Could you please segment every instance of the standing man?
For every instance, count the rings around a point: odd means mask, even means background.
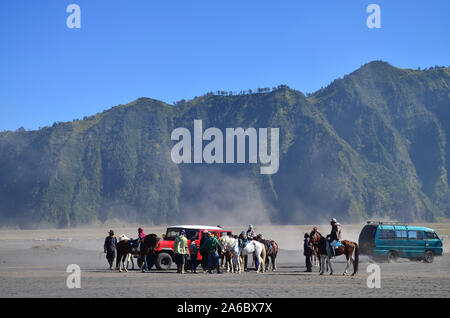
[[[174,247],[175,263],[176,261],[177,267],[177,273],[183,274],[184,272],[185,257],[187,250],[187,241],[186,234],[185,230],[181,230],[180,234],[175,238]]]
[[[312,249],[310,245],[310,237],[308,233],[305,233],[304,238],[304,254],[305,258],[306,270],[305,272],[312,272],[311,259],[312,253]]]
[[[197,256],[199,251],[199,247],[195,240],[195,238],[193,237],[190,244],[189,245],[189,251],[191,263],[191,272],[194,273],[198,273],[196,272],[197,262]]]
[[[238,237],[239,247],[241,248],[245,248],[249,240],[248,239],[245,232],[243,230]],[[247,267],[248,259],[248,255],[244,255],[243,257],[244,267],[244,271],[248,271]]]
[[[205,272],[208,266],[208,253],[204,244],[206,241],[208,237],[208,232],[209,231],[205,230],[202,232],[202,236],[200,242],[200,254],[202,258],[201,263],[202,268],[204,272]]]
[[[219,258],[218,251],[219,247],[222,248],[220,243],[216,237],[211,235],[212,234],[208,232],[207,234],[208,238],[206,240],[200,248],[206,248],[206,249],[208,253],[208,273],[212,273],[213,266],[213,262],[218,274],[222,274],[219,264]]]
[[[115,258],[115,254],[117,243],[117,239],[114,235],[114,231],[110,229],[109,234],[109,236],[105,238],[104,249],[104,253],[106,253],[106,258],[110,266],[110,270],[112,270],[113,262]]]

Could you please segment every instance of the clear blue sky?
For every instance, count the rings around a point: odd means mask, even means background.
[[[51,125],[56,121],[67,121],[100,112],[115,105],[127,103],[139,97],[150,97],[170,103],[217,90],[235,91],[286,84],[305,93],[312,92],[372,60],[381,59],[399,67],[410,68],[450,65],[450,0],[370,0],[325,0],[125,0],[2,0],[0,6],[0,130],[13,130],[23,126],[28,129]],[[68,29],[66,25],[66,7],[74,2],[81,7],[82,29]],[[366,8],[371,2],[381,6],[381,29],[366,28]]]

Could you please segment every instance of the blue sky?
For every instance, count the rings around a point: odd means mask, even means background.
[[[0,130],[14,130],[21,126],[30,129],[51,125],[56,121],[68,121],[97,113],[119,104],[123,104],[144,96],[162,100],[170,103],[182,99],[190,99],[210,91],[236,91],[286,84],[305,93],[312,92],[372,60],[381,59],[399,67],[410,68],[450,65],[450,18],[450,0],[387,0],[306,1],[300,0],[95,0],[2,0],[0,6]],[[81,29],[68,29],[66,7],[74,2],[81,7]],[[381,29],[368,29],[366,7],[374,2],[381,7]]]

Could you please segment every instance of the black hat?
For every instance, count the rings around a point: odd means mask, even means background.
[[[114,235],[114,231],[112,230],[110,230],[109,233],[110,235]]]

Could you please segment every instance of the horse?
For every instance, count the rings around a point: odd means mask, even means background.
[[[224,247],[222,248],[219,254],[219,257],[221,261],[220,267],[224,267],[224,266],[223,262],[225,258],[225,266],[227,270],[228,273],[232,267],[232,254],[230,250],[231,249],[231,245],[234,243],[234,239],[231,238],[227,236],[223,236],[219,238],[219,240],[220,244]]]
[[[132,266],[132,270],[134,270],[134,266],[133,255],[138,255],[138,252],[133,249],[125,256],[126,263],[126,267],[125,266],[123,267],[127,269],[129,268],[129,264],[131,261]],[[118,238],[118,240],[119,242],[124,241],[133,241],[124,234],[121,234]],[[118,255],[117,259],[119,259],[119,253],[118,251]],[[117,265],[116,268],[117,270]],[[123,263],[124,264],[124,260]]]
[[[310,243],[312,251],[312,257],[311,255],[312,261],[312,265],[315,267],[319,267],[319,271],[322,271],[321,265],[322,265],[321,259],[320,255],[318,251],[318,247],[312,244],[313,238],[317,232],[318,231],[313,231],[310,233],[310,237],[311,243]],[[326,264],[326,270],[328,273],[328,261]]]
[[[358,270],[359,262],[359,247],[357,243],[347,240],[343,240],[338,248],[335,249],[335,256],[345,255],[347,260],[347,265],[343,274],[346,275],[350,266],[350,263],[353,263],[354,269],[352,276],[356,275]],[[325,261],[329,264],[330,271],[330,275],[333,275],[333,268],[328,255],[327,246],[327,239],[320,234],[319,232],[315,232],[311,238],[311,242],[317,249],[320,256],[321,264],[321,268],[320,275],[324,275]],[[352,258],[353,253],[355,254],[355,259]]]
[[[249,241],[245,247],[240,247],[240,251],[241,257],[248,255],[253,254],[254,257],[257,257],[259,264],[257,271],[258,273],[261,272],[261,267],[263,273],[265,270],[265,262],[266,252],[264,244],[261,243],[257,241]],[[243,267],[243,263],[242,261],[241,270],[244,271]]]
[[[265,240],[262,234],[257,235],[257,241],[263,244],[264,244],[266,252],[265,270],[267,271],[269,268],[269,263],[273,264],[272,265],[272,271],[274,271],[277,269],[276,264],[276,259],[278,251],[278,244],[273,240]]]
[[[316,248],[312,248],[312,253],[311,258],[312,262],[312,266],[316,267],[320,266],[319,263],[320,265],[319,258],[320,256],[318,255],[317,250]]]
[[[141,243],[140,248],[140,257],[143,261],[142,267],[141,268],[142,272],[144,272],[152,267],[154,262],[152,260],[152,262],[149,267],[148,265],[148,261],[147,259],[149,255],[150,252],[152,257],[154,260],[155,253],[155,249],[159,243],[160,239],[157,235],[152,233],[145,236]]]
[[[134,268],[134,263],[132,260],[131,256],[132,254],[132,247],[130,243],[130,239],[124,234],[123,234],[119,236],[119,241],[117,244],[116,248],[117,252],[116,265],[116,269],[118,269],[120,273],[121,271],[122,273],[122,266],[127,273],[128,271],[128,263],[131,259],[133,266],[133,270]],[[125,267],[125,260],[127,261],[127,265]]]
[[[234,273],[235,271],[235,265],[238,270],[238,274],[240,271],[240,264],[239,251],[240,253],[239,247],[238,240],[234,238],[228,236],[224,236],[219,239],[220,242],[224,248],[223,252],[226,260],[226,264],[225,264],[227,271],[227,272],[231,272]]]

